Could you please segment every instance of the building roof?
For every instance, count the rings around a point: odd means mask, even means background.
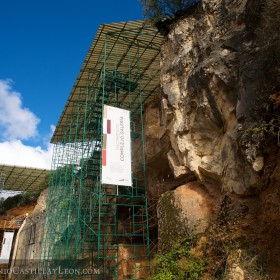
[[[26,167],[6,165],[0,165],[0,189],[4,191],[20,191],[33,192],[40,191],[45,188],[46,188],[47,184],[48,177],[51,170]]]
[[[63,136],[68,126],[69,118],[70,114],[77,114],[77,102],[86,97],[86,90],[89,84],[89,74],[91,83],[94,84],[96,80],[100,78],[100,73],[102,73],[106,63],[106,71],[113,71],[117,68],[119,72],[125,71],[127,66],[124,61],[128,57],[128,51],[131,58],[131,63],[139,64],[139,70],[135,79],[140,86],[142,91],[141,96],[143,104],[148,102],[158,88],[159,82],[159,63],[160,49],[163,42],[164,38],[157,30],[146,21],[140,20],[138,21],[123,22],[108,24],[101,24],[94,39],[77,78],[55,130],[51,141],[52,143],[63,142]],[[108,63],[113,56],[119,58],[119,65]],[[139,61],[134,57],[140,57]]]

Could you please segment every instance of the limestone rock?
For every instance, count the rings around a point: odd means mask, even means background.
[[[145,135],[148,137],[159,139],[162,137],[165,132],[165,126],[161,126],[160,123],[160,117],[161,119],[160,112],[160,107],[159,109],[160,104],[150,103],[146,109],[145,112],[146,112],[145,117]]]
[[[244,271],[241,267],[237,266],[234,267],[230,269],[232,270],[230,270],[228,276],[224,279],[231,280],[244,280],[245,278]]]
[[[261,170],[262,170],[262,169],[264,166],[264,158],[261,156],[260,156],[256,158],[253,164],[253,169],[257,172]]]
[[[171,168],[174,174],[175,178],[177,178],[181,177],[181,176],[186,174],[186,167],[184,165],[180,165],[180,162],[179,164],[178,159],[174,151],[172,150],[170,150],[167,155]]]
[[[240,128],[250,114],[257,99],[257,92],[262,86],[263,69],[267,66],[270,49],[267,49],[267,42],[259,37],[260,24],[259,15],[261,11],[258,1],[241,0],[225,1],[208,0],[201,2],[195,13],[176,22],[171,28],[166,41],[162,48],[161,65],[161,83],[163,94],[167,99],[169,104],[169,112],[172,111],[173,117],[169,129],[164,135],[169,135],[170,142],[173,150],[168,152],[168,160],[175,177],[182,176],[189,170],[197,175],[198,179],[203,180],[209,178],[214,180],[221,186],[222,190],[242,195],[249,194],[251,189],[258,184],[258,173],[263,167],[262,156],[257,149],[253,154],[258,154],[260,157],[249,160],[244,149],[238,140]],[[159,136],[164,134],[163,130],[152,128]],[[158,139],[156,151],[162,142]],[[149,128],[147,134],[151,134]]]
[[[201,184],[192,182],[181,186],[172,191],[167,192],[163,194],[159,201],[157,210],[159,231],[159,247],[163,250],[166,248],[170,248],[172,242],[178,242],[188,237],[192,234],[203,232],[207,226],[209,219],[211,219],[213,215],[213,211],[211,202],[211,198],[204,186]]]
[[[37,200],[37,203],[34,209],[34,212],[40,211],[44,211],[46,208],[46,202],[48,194],[48,189],[43,190],[40,194],[40,195]]]
[[[147,107],[145,110],[144,123],[145,121],[145,153],[149,162],[154,161],[157,157],[161,157],[163,153],[167,152],[169,145],[169,140],[164,137],[168,128],[166,122],[164,122],[164,125],[161,125],[161,118],[163,117],[166,121],[166,115],[168,110],[164,110],[164,108],[165,107],[160,108],[160,103],[152,102]],[[165,115],[161,117],[161,109],[163,110]]]
[[[245,278],[245,273],[241,266],[241,259],[242,251],[239,249],[234,251],[228,256],[227,263],[227,270],[226,270],[224,279],[227,280],[244,280]]]

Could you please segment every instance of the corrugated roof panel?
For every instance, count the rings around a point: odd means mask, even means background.
[[[6,165],[0,165],[0,177],[3,178],[3,183],[2,190],[11,191],[25,191],[30,192],[43,190],[41,189],[47,186],[43,184],[47,177],[50,173],[51,170],[26,167]]]
[[[155,28],[150,25],[147,21],[139,20],[140,21],[123,22],[101,25],[98,30],[77,78],[58,123],[52,139],[53,144],[54,143],[63,141],[63,137],[65,128],[68,124],[68,117],[76,113],[75,104],[71,101],[80,101],[87,96],[85,94],[85,89],[88,85],[89,72],[93,69],[95,70],[90,79],[92,86],[99,79],[99,75],[104,65],[105,43],[106,41],[106,71],[113,71],[116,67],[115,63],[111,64],[109,62],[113,56],[117,56],[121,62],[117,69],[121,72],[126,70],[126,66],[124,60],[129,51],[131,59],[130,63],[138,67],[141,78],[137,77],[138,82],[143,90],[143,100],[148,101],[151,94],[159,84],[159,52],[164,39]],[[140,55],[140,63],[134,58]]]

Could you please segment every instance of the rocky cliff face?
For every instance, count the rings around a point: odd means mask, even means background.
[[[177,20],[171,26],[161,53],[161,87],[159,98],[146,107],[146,144],[148,164],[148,185],[151,197],[160,197],[158,208],[160,245],[164,246],[174,235],[171,229],[169,237],[170,221],[167,214],[171,212],[163,206],[170,203],[179,210],[174,215],[181,218],[182,228],[188,223],[187,228],[196,232],[203,232],[208,227],[205,221],[216,220],[221,210],[221,205],[226,197],[230,197],[230,205],[242,216],[241,221],[249,219],[248,231],[252,230],[254,217],[261,213],[265,216],[265,211],[256,209],[266,209],[266,200],[259,201],[264,189],[268,190],[271,183],[263,180],[264,174],[268,177],[274,172],[277,165],[269,169],[269,155],[279,153],[277,138],[273,135],[280,122],[272,125],[273,134],[266,135],[270,112],[279,117],[277,110],[272,111],[267,92],[275,82],[275,40],[279,34],[265,17],[268,2],[280,6],[280,1],[264,1],[263,6],[257,0],[205,0],[200,3],[193,14]],[[269,142],[274,148],[268,154],[264,148]],[[278,191],[272,195],[277,202],[275,207],[279,207]],[[182,237],[187,232],[176,233]],[[179,185],[184,191],[176,189]],[[273,98],[279,98],[277,92]],[[188,222],[183,222],[182,215]],[[266,136],[268,141],[263,141]]]
[[[34,270],[38,268],[38,263],[40,260],[44,248],[42,248],[42,237],[44,225],[45,217],[46,202],[47,192],[46,188],[40,195],[37,201],[37,203],[32,213],[27,217],[24,225],[20,232],[19,232],[17,248],[15,248],[16,252],[14,261],[15,273],[11,275],[11,279],[19,279],[19,275],[16,274],[19,268],[23,270],[24,269],[36,271]],[[30,275],[26,275],[26,277],[30,277]],[[21,278],[25,276],[20,275]],[[35,275],[33,277],[35,280]]]
[[[161,71],[161,78],[162,90],[173,116],[169,136],[171,148],[168,152],[168,160],[176,177],[182,176],[192,172],[201,180],[211,178],[220,183],[221,188],[225,191],[241,194],[246,194],[258,184],[258,173],[263,167],[263,157],[258,151],[250,152],[250,147],[244,153],[239,140],[238,133],[243,130],[243,124],[251,113],[257,100],[257,93],[261,90],[265,75],[265,70],[271,61],[271,54],[266,41],[260,38],[260,6],[258,1],[203,1],[201,6],[194,15],[181,20],[174,25],[162,50]]]

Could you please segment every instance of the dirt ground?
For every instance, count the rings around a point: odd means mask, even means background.
[[[260,206],[258,216],[253,228],[256,233],[256,239],[259,249],[267,258],[267,269],[271,272],[274,279],[280,279],[280,148],[277,144],[277,139],[267,146],[266,151],[266,162],[263,177],[264,186],[266,186],[265,190],[260,195]]]
[[[228,194],[221,194],[219,203],[220,207],[217,217],[206,233],[206,259],[209,260],[208,265],[209,274],[214,275],[218,279],[222,279],[226,269],[229,255],[236,250],[242,249],[243,258],[240,264],[245,273],[245,279],[254,280],[268,279],[275,280],[280,280],[280,148],[275,137],[271,137],[266,144],[265,151],[265,167],[259,178],[262,183],[261,189],[258,189],[254,195],[244,197]]]
[[[34,203],[29,205],[24,206],[16,207],[9,210],[4,214],[0,216],[0,219],[3,220],[10,220],[16,217],[26,215],[24,214],[29,214],[33,211],[36,204]]]

